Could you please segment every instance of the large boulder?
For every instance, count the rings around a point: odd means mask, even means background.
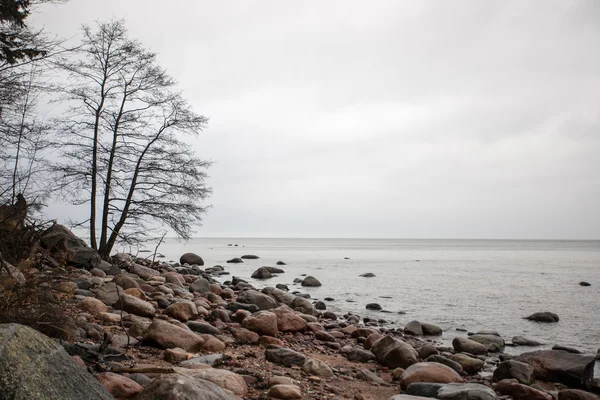
[[[57,256],[66,257],[68,263],[77,267],[88,269],[96,268],[100,267],[102,261],[97,251],[88,246],[84,241],[75,235],[66,227],[60,224],[56,224],[51,227],[41,236],[40,241],[41,246],[52,254]]]
[[[554,323],[559,321],[559,318],[557,314],[549,312],[537,312],[525,317],[525,319],[537,322],[550,323]]]
[[[499,398],[493,390],[485,385],[473,383],[466,383],[462,384],[458,383],[451,383],[442,386],[438,391],[436,398],[440,399],[457,400],[498,400]]]
[[[177,374],[163,374],[154,379],[136,398],[136,400],[240,400],[240,398],[209,381],[203,379],[199,379]]]
[[[190,330],[182,328],[173,324],[164,321],[156,320],[144,331],[143,341],[157,346],[163,349],[175,348],[178,347],[192,353],[198,352],[203,349],[204,339]]]
[[[405,370],[401,377],[400,385],[405,390],[409,384],[418,382],[439,383],[462,383],[463,380],[459,374],[454,370],[446,365],[435,362],[420,362],[412,365]]]
[[[455,337],[452,342],[454,349],[458,352],[462,352],[471,354],[476,355],[487,355],[487,347],[480,343],[472,340],[468,338],[460,337]]]
[[[515,360],[506,360],[499,364],[493,374],[493,380],[497,382],[506,379],[516,379],[520,383],[530,385],[534,383],[534,369],[531,365]]]
[[[250,316],[245,318],[242,322],[243,327],[260,335],[264,335],[276,337],[278,333],[277,316],[273,312],[265,311],[260,311]]]
[[[180,258],[180,264],[184,264],[195,265],[203,266],[205,264],[204,263],[203,259],[199,256],[193,253],[184,253]]]
[[[108,400],[113,398],[100,383],[82,367],[75,362],[60,345],[44,335],[28,327],[17,324],[0,324],[0,399],[23,400],[62,399],[67,400],[92,399]]]
[[[312,276],[306,276],[303,281],[302,279],[301,285],[307,287],[318,287],[322,285],[320,281],[314,277]]]
[[[374,343],[371,349],[379,363],[390,368],[408,368],[409,366],[418,362],[418,353],[411,345],[403,341],[397,339],[391,336],[385,336]]]
[[[588,356],[580,354],[575,354],[560,350],[541,350],[539,351],[524,353],[513,359],[533,366],[535,378],[540,380],[547,381],[559,382],[573,388],[582,387],[593,371],[585,368],[594,361],[594,356]]]
[[[277,301],[271,297],[255,290],[250,289],[242,291],[238,296],[236,301],[240,303],[251,304],[257,305],[260,310],[268,310],[273,309],[278,307],[279,305]]]

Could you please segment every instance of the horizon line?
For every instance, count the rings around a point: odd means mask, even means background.
[[[574,239],[560,238],[481,238],[444,238],[440,237],[436,238],[418,237],[409,238],[407,237],[324,237],[292,236],[192,236],[189,240],[196,239],[302,239],[325,240],[456,240],[473,241],[477,240],[494,241],[600,241],[600,238],[586,239],[578,238]],[[174,236],[165,236],[165,239],[175,239],[183,241],[188,241]]]

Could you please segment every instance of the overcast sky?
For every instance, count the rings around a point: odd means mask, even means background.
[[[194,144],[200,156],[214,161],[208,183],[213,189],[212,206],[196,236],[467,238],[535,238],[600,239],[600,1],[519,1],[386,1],[240,1],[70,0],[67,4],[40,8],[31,24],[64,37],[76,36],[81,25],[113,17],[124,18],[132,36],[159,54],[160,63],[174,76],[197,111],[210,117],[210,124]],[[52,206],[48,213],[66,217],[68,208]]]

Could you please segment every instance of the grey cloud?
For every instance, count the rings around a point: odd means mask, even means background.
[[[595,48],[600,41],[600,3],[594,0],[527,2],[457,1],[373,2],[183,1],[159,2],[146,0],[110,1],[72,0],[65,5],[45,7],[34,16],[36,24],[64,36],[74,36],[80,24],[113,17],[126,18],[132,35],[159,53],[162,64],[176,77],[185,93],[198,110],[211,118],[208,130],[192,143],[202,157],[214,160],[209,184],[214,187],[213,207],[198,235],[293,236],[546,238],[600,238],[600,161],[600,55]],[[59,206],[50,211],[65,214]]]

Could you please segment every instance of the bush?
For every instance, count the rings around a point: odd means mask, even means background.
[[[49,336],[69,340],[75,340],[78,330],[73,320],[70,316],[72,307],[71,295],[63,291],[59,284],[68,278],[67,271],[60,267],[64,262],[51,257],[39,247],[39,239],[45,229],[33,225],[17,229],[0,229],[0,323],[17,323],[29,326]]]

